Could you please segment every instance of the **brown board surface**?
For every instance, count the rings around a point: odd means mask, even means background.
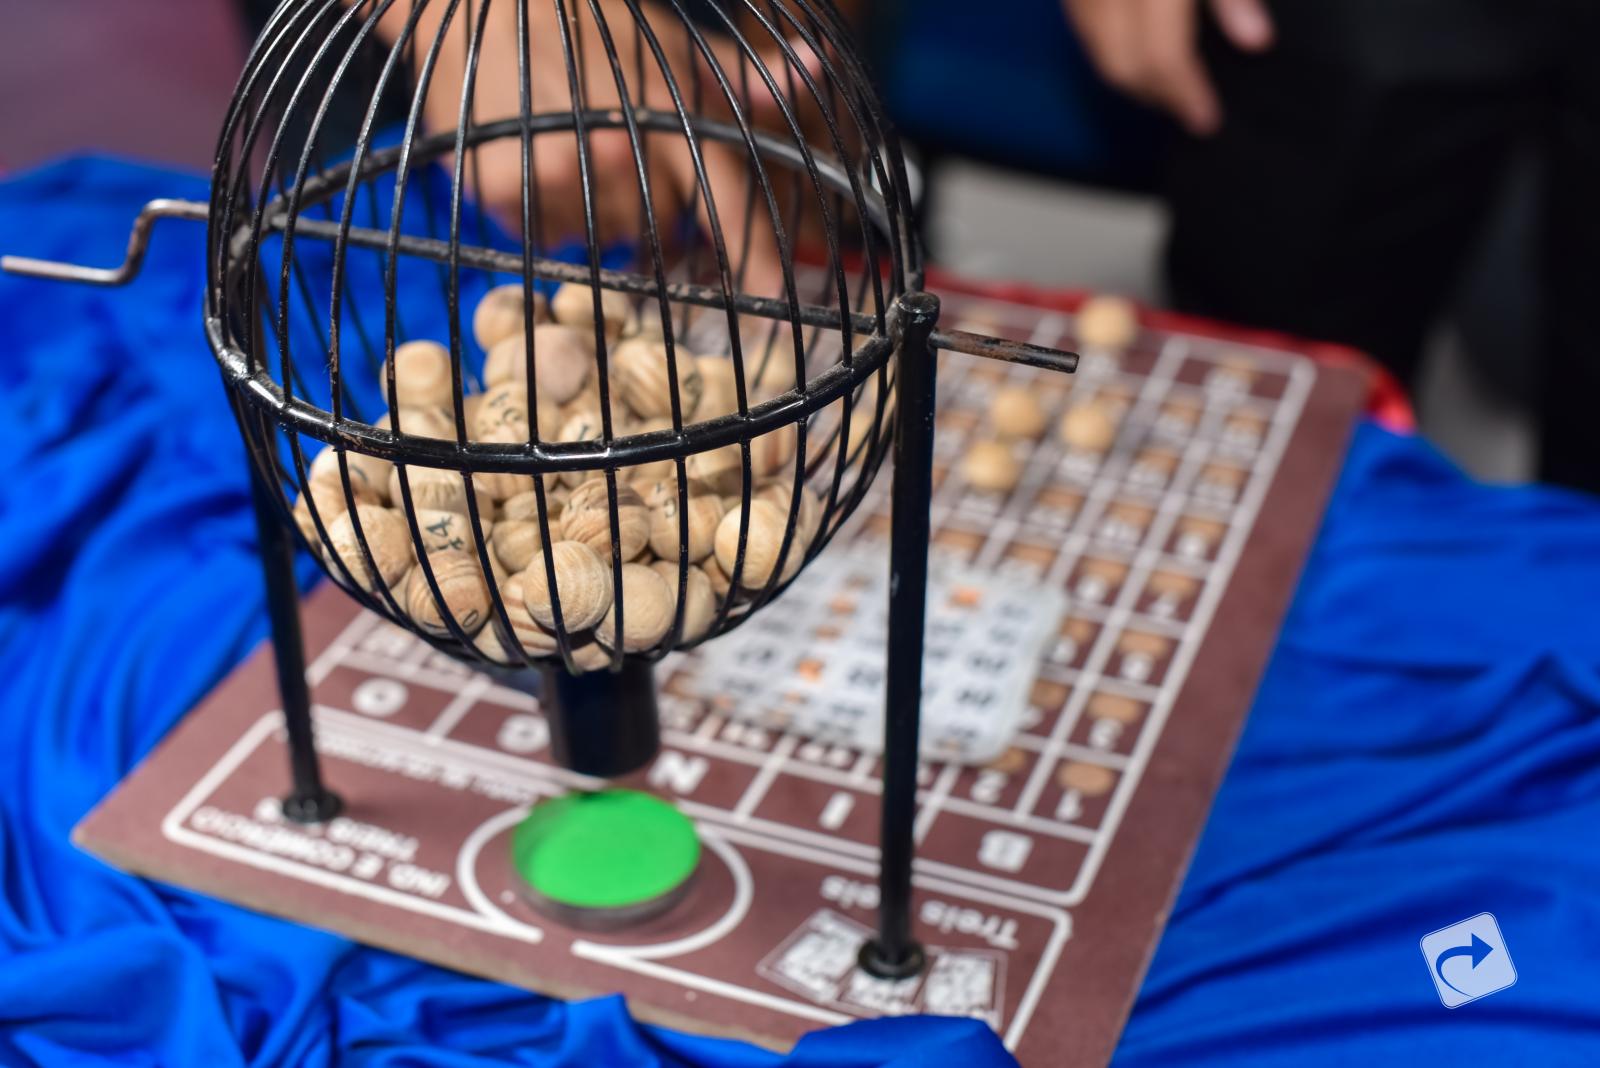
[[[878,758],[735,720],[705,694],[704,657],[678,656],[662,667],[663,751],[634,783],[677,799],[701,831],[705,859],[687,898],[667,914],[620,934],[565,929],[525,903],[507,859],[510,830],[530,803],[587,782],[551,765],[537,699],[490,681],[355,606],[327,584],[303,610],[325,774],[348,805],[340,819],[320,829],[288,824],[277,808],[288,774],[268,647],[231,674],[77,830],[79,843],[118,866],[415,956],[566,998],[621,991],[640,1018],[785,1048],[806,1031],[864,1016],[917,1011],[985,1018],[1027,1066],[1098,1064],[1108,1059],[1155,945],[1269,654],[1366,391],[1362,375],[1258,344],[1150,330],[1120,360],[1090,353],[1076,382],[949,355],[943,356],[934,546],[985,565],[1025,571],[1068,591],[1060,642],[1043,658],[1016,744],[989,766],[926,765],[920,795],[915,934],[930,951],[927,971],[900,984],[875,980],[854,969],[855,950],[874,922]],[[967,443],[984,435],[988,396],[1006,381],[1032,387],[1053,417],[1095,397],[1121,414],[1118,443],[1101,458],[1065,452],[1053,434],[1021,449],[1025,476],[1011,495],[985,495],[963,485],[959,461]],[[1046,344],[1071,345],[1071,315],[1011,303],[952,296],[944,319]],[[882,475],[848,532],[858,540],[884,540],[888,476]]]

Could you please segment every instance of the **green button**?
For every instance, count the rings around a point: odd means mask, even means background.
[[[624,909],[647,904],[679,889],[694,872],[700,858],[700,844],[691,821],[672,804],[651,795],[634,790],[611,789],[594,792],[576,792],[539,803],[515,830],[512,845],[513,865],[537,895],[559,905],[580,909]]]

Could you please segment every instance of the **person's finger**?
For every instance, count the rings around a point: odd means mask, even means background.
[[[1270,14],[1262,0],[1211,0],[1212,13],[1224,33],[1232,44],[1244,51],[1261,51],[1271,47],[1274,35],[1274,27]]]
[[[1148,58],[1143,91],[1172,113],[1192,135],[1205,136],[1215,132],[1221,122],[1221,108],[1198,51],[1195,0],[1143,0],[1141,30]]]

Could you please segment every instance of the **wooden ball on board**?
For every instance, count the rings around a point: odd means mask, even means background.
[[[659,574],[646,565],[632,563],[623,565],[621,594],[613,599],[612,607],[595,629],[595,639],[608,648],[616,648],[617,632],[616,608],[619,602],[622,607],[622,647],[625,652],[643,652],[658,644],[671,628],[675,611],[675,601],[669,586]]]
[[[429,408],[448,409],[453,405],[454,389],[450,351],[443,345],[432,340],[413,340],[397,346],[394,356],[395,395],[401,408]]]
[[[611,510],[607,479],[593,478],[574,489],[562,513],[562,535],[565,539],[586,544],[609,562],[612,552]],[[638,556],[649,543],[650,533],[649,511],[639,494],[629,485],[620,482],[616,484],[617,522],[622,560],[629,561]]]
[[[1035,392],[1026,388],[1013,386],[997,389],[990,402],[989,415],[993,431],[1003,438],[1026,440],[1036,440],[1044,435],[1048,422],[1044,408]]]
[[[1092,402],[1073,406],[1062,416],[1059,429],[1061,439],[1069,448],[1098,453],[1103,452],[1110,448],[1116,437],[1117,421],[1100,405]]]
[[[665,342],[640,336],[620,341],[609,353],[609,372],[612,389],[635,415],[644,419],[671,417],[674,376],[669,373]],[[678,346],[674,350],[675,379],[681,420],[686,424],[692,421],[703,394],[703,384],[694,355],[686,347]]]
[[[692,563],[702,560],[713,551],[717,528],[724,515],[721,499],[702,483],[690,481],[685,488],[687,508],[680,513],[680,488],[676,479],[658,480],[649,487],[646,502],[650,512],[650,548],[661,559],[676,562],[679,556],[680,540],[680,515],[686,515],[688,531],[687,544],[688,559]]]
[[[789,518],[788,512],[764,500],[752,500],[746,514],[737,509],[726,513],[718,527],[715,540],[715,557],[723,573],[735,578],[743,589],[756,590],[763,589],[775,573]],[[803,560],[804,546],[797,536],[790,546],[780,581],[786,581],[798,571]],[[747,531],[742,571],[736,576],[734,566],[738,550],[742,514],[748,515]]]
[[[710,578],[701,567],[692,564],[687,567],[681,642],[694,642],[708,633],[715,620],[718,606],[717,596]],[[666,581],[673,601],[672,611],[676,612],[678,593],[679,567],[676,561],[659,560],[649,566]]]
[[[610,564],[585,543],[559,540],[547,548],[554,567],[563,623],[568,633],[588,630],[602,619],[611,606],[613,590],[613,578]],[[533,619],[546,628],[556,627],[556,618],[547,576],[544,554],[538,554],[520,575],[523,603]]]
[[[595,369],[595,356],[578,331],[556,323],[542,323],[535,327],[532,347],[535,377],[540,401],[560,405],[576,397],[583,389]],[[526,382],[528,345],[526,338],[519,334],[503,339],[490,349],[484,363],[484,382],[490,387],[516,382]]]
[[[404,577],[414,560],[413,548],[406,522],[397,511],[370,504],[358,504],[354,513],[344,512],[327,525],[328,543],[360,588],[372,593],[380,583],[389,588]],[[371,562],[376,568],[375,576],[361,547],[356,528],[357,521],[371,554]]]
[[[432,570],[443,604],[460,629],[469,636],[477,633],[487,618],[490,604],[488,586],[476,555],[462,550],[448,549],[427,554],[427,564]],[[420,563],[412,567],[405,591],[405,607],[412,620],[427,633],[442,636],[451,634]]]
[[[502,285],[493,288],[481,299],[474,312],[472,327],[477,344],[486,351],[508,337],[523,333],[526,326],[525,305],[526,293],[521,282]],[[548,302],[538,288],[531,290],[534,324],[544,321],[548,318]]]
[[[585,332],[591,339],[596,317],[595,313],[594,292],[588,284],[564,283],[556,291],[550,303],[551,313],[556,322]],[[604,321],[605,333],[608,343],[614,342],[632,328],[636,328],[637,319],[632,299],[627,294],[603,288],[600,292],[601,317]]]
[[[1138,336],[1139,328],[1137,309],[1131,301],[1121,297],[1110,295],[1097,295],[1084,301],[1076,316],[1075,334],[1079,345],[1087,349],[1119,352],[1129,347]]]
[[[980,441],[973,443],[961,460],[961,469],[968,484],[978,490],[994,493],[1008,493],[1015,488],[1021,477],[1022,465],[1015,455],[1013,448],[1008,443],[997,441]]]

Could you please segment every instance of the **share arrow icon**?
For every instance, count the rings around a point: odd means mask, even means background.
[[[1452,1009],[1514,985],[1518,976],[1497,921],[1492,914],[1482,913],[1422,937],[1420,947],[1441,1002]],[[1468,967],[1456,964],[1447,977],[1446,964],[1456,958],[1468,958]]]
[[[1458,946],[1447,949],[1437,956],[1434,966],[1439,979],[1452,989],[1464,996],[1473,996],[1456,986],[1444,975],[1443,968],[1445,961],[1458,956],[1471,956],[1471,966],[1474,971],[1484,958],[1493,951],[1493,947],[1476,935],[1472,934],[1470,945]]]

